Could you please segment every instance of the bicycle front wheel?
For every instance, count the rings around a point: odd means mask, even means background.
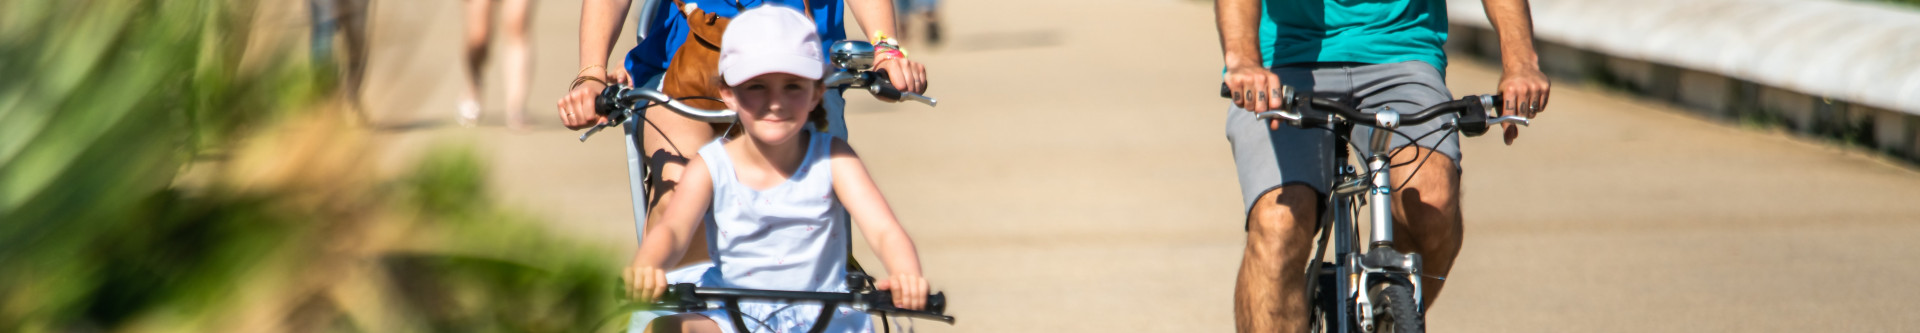
[[[1374,315],[1374,332],[1413,333],[1424,332],[1424,317],[1415,301],[1411,287],[1403,283],[1386,283],[1375,287],[1371,295]]]

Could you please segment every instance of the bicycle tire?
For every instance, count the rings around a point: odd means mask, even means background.
[[[1324,272],[1311,275],[1316,281],[1313,289],[1309,290],[1311,297],[1309,304],[1312,308],[1309,313],[1310,326],[1308,332],[1320,332],[1337,333],[1340,325],[1336,325],[1334,309],[1338,306],[1336,300],[1335,274],[1331,272]],[[1322,263],[1322,265],[1331,265],[1331,263]]]
[[[1414,299],[1414,295],[1411,287],[1403,283],[1384,283],[1372,294],[1374,307],[1374,314],[1375,332],[1414,333],[1424,333],[1424,317]]]

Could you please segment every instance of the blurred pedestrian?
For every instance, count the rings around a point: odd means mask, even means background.
[[[314,63],[336,65],[340,71],[340,91],[363,124],[369,121],[360,100],[361,87],[367,62],[367,33],[366,29],[367,15],[370,8],[368,0],[308,0],[312,25],[310,44],[310,49]],[[334,47],[334,36],[335,32],[344,32],[345,51],[346,55],[343,59],[336,58]]]
[[[916,42],[910,33],[916,25],[916,20],[926,26],[924,37],[928,45],[939,45],[942,41],[942,31],[939,12],[939,0],[897,0],[896,7],[899,13],[895,16],[901,20],[899,38],[905,39],[909,42]]]
[[[492,23],[497,8],[500,30],[504,33],[501,50],[505,93],[507,126],[516,130],[524,130],[526,126],[524,117],[531,59],[528,36],[528,22],[530,14],[531,0],[464,0],[466,21],[465,48],[465,66],[468,82],[458,106],[459,120],[462,125],[471,127],[478,123],[482,110],[479,98],[482,88],[483,69],[488,59]]]

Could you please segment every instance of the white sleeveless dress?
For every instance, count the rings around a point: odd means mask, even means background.
[[[713,194],[707,229],[709,253],[714,265],[702,278],[701,287],[830,292],[847,292],[847,260],[850,230],[844,209],[834,192],[830,156],[832,135],[809,130],[804,133],[808,141],[807,150],[798,170],[786,181],[764,191],[754,189],[738,181],[733,164],[723,145],[725,138],[717,139],[698,150],[712,176]],[[753,332],[805,332],[811,328],[822,307],[820,303],[800,302],[795,303],[743,300],[740,305],[742,318]],[[868,314],[840,305],[827,332],[872,332],[871,320]],[[717,322],[723,331],[734,332],[732,319],[725,309],[701,313]]]

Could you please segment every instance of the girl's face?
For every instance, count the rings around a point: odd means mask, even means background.
[[[745,133],[757,141],[772,144],[785,143],[797,136],[806,125],[809,113],[820,103],[822,86],[820,81],[785,73],[770,73],[754,77],[728,89],[721,89],[720,96],[729,108],[737,111]]]

